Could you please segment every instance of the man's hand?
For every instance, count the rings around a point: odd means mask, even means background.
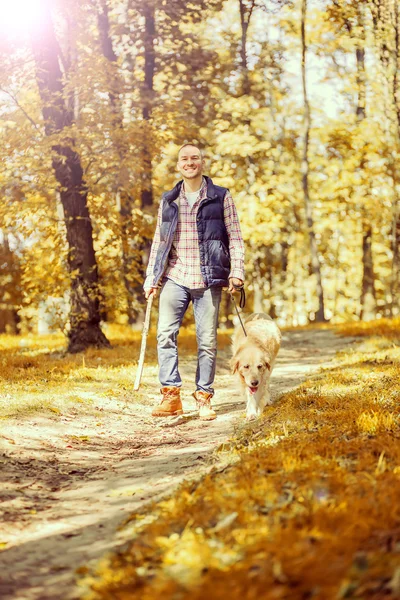
[[[152,295],[154,296],[154,300],[157,296],[159,291],[159,287],[153,287],[144,291],[145,297],[145,298],[147,301],[151,294]]]
[[[231,277],[233,278],[229,278],[229,285],[228,289],[229,293],[233,293],[239,291],[239,290],[235,288],[239,288],[242,287],[244,282],[242,280],[235,277]]]

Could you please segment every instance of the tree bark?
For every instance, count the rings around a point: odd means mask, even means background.
[[[151,140],[149,123],[151,118],[154,93],[155,53],[155,49],[154,45],[156,32],[155,25],[155,8],[153,2],[147,2],[143,4],[144,28],[144,85],[142,91],[142,101],[143,105],[142,114],[145,124],[145,134],[143,137],[142,162],[143,169],[141,199],[142,208],[150,207],[153,203],[153,192],[152,181],[153,177],[152,166],[152,157]]]
[[[144,280],[144,269],[142,259],[142,239],[135,239],[132,227],[132,208],[134,204],[134,200],[129,192],[129,175],[125,166],[127,148],[124,142],[124,136],[117,133],[112,140],[120,161],[120,169],[117,184],[117,195],[120,227],[122,258],[123,279],[126,292],[128,321],[131,325],[137,321],[140,311],[137,306],[144,306],[144,299],[142,287],[137,285],[133,277],[134,272],[138,273],[139,279]],[[109,14],[107,0],[99,0],[99,10],[97,15],[100,45],[103,56],[108,60],[112,68],[116,70],[117,56],[114,51],[110,30]],[[112,112],[114,131],[122,133],[124,128],[122,110],[118,99],[120,84],[115,70],[109,78],[109,96]],[[135,247],[135,253],[132,252],[132,243]]]
[[[395,1],[394,6],[394,16],[395,38],[395,63],[393,83],[393,97],[396,110],[398,131],[398,137],[400,141],[400,10],[398,2]]]
[[[360,315],[360,320],[370,320],[376,317],[376,298],[374,274],[372,247],[372,226],[366,210],[363,206],[361,209],[362,233],[362,264],[363,270],[360,301],[361,308]],[[356,117],[359,124],[366,118],[366,82],[365,59],[365,48],[360,43],[356,48],[357,82],[357,97]],[[362,150],[362,155],[360,163],[360,171],[365,174],[365,161],[364,150]],[[360,26],[363,32],[363,15],[360,13],[358,17]],[[364,33],[362,36],[362,43],[364,43]]]
[[[356,116],[358,121],[360,122],[366,118],[366,96],[365,73],[365,49],[360,46],[356,48],[357,77],[357,82],[358,98],[356,112]]]
[[[368,221],[364,220],[363,224],[362,241],[362,259],[363,271],[361,297],[361,307],[360,320],[371,320],[375,318],[376,314],[376,307],[375,278],[373,266],[372,243],[372,226]]]
[[[152,130],[151,121],[154,99],[154,80],[156,59],[155,50],[156,23],[155,18],[155,7],[154,0],[149,0],[142,4],[142,8],[144,20],[144,34],[143,38],[144,54],[144,81],[141,92],[143,125],[142,148],[142,170],[141,193],[141,206],[144,211],[154,204],[153,183],[153,169],[152,165],[153,153]],[[140,266],[143,277],[145,277],[145,264],[147,264],[151,247],[151,240],[141,238],[140,243],[140,255],[142,259]],[[142,293],[137,288],[137,294]]]
[[[400,203],[400,179],[399,166],[397,161],[392,160],[391,162],[394,193],[392,233],[392,269],[391,286],[392,308],[394,304],[398,311],[399,303],[398,295],[400,284]],[[392,95],[397,119],[396,126],[396,140],[397,152],[400,153],[400,10],[398,2],[395,0],[394,7],[394,69],[392,89]]]
[[[275,300],[277,293],[276,284],[277,286],[278,280],[274,276],[275,273],[274,268],[274,263],[273,254],[270,248],[266,247],[265,250],[265,260],[267,272],[266,277],[268,284],[269,289],[268,298],[270,304],[269,309],[269,316],[274,319],[276,319],[278,315],[277,314]]]
[[[302,84],[304,103],[304,123],[305,129],[303,145],[303,154],[301,167],[302,179],[302,184],[304,199],[307,228],[309,239],[312,271],[316,278],[316,293],[318,300],[318,306],[315,318],[317,322],[325,322],[324,298],[321,273],[321,266],[316,241],[309,189],[309,141],[311,125],[311,113],[308,98],[306,75],[306,50],[307,52],[306,36],[307,0],[302,0],[301,15],[301,32],[302,54],[301,68],[302,76]]]
[[[18,325],[20,321],[17,308],[22,303],[21,282],[21,271],[17,254],[10,249],[9,238],[9,234],[5,229],[0,229],[3,239],[0,243],[0,333],[6,333],[15,335],[19,334]]]
[[[98,286],[98,273],[93,244],[93,232],[87,204],[87,191],[83,178],[83,172],[79,156],[73,147],[73,140],[66,138],[60,141],[60,135],[65,128],[72,125],[72,114],[67,110],[63,98],[64,92],[59,61],[59,50],[49,8],[46,4],[43,8],[42,27],[38,28],[32,36],[32,48],[35,62],[37,82],[42,103],[42,112],[45,124],[45,132],[47,136],[59,139],[52,146],[54,154],[52,163],[56,178],[60,187],[60,198],[63,206],[68,246],[68,266],[71,278],[71,295],[70,325],[68,351],[72,353],[82,351],[91,346],[106,347],[110,345],[100,327],[100,294]]]
[[[389,152],[386,158],[388,167],[388,173],[392,179],[393,189],[391,247],[392,253],[392,262],[390,288],[391,301],[389,307],[389,315],[398,314],[399,308],[400,249],[400,174],[396,152],[400,153],[400,28],[399,15],[400,11],[398,1],[382,0],[374,0],[371,8],[375,38],[383,71],[381,79],[382,86],[388,87],[390,98],[385,104],[386,119],[390,124],[388,128],[388,145],[394,145],[394,152]],[[393,108],[394,110],[394,123],[393,120]]]
[[[239,6],[241,29],[241,39],[240,54],[241,60],[242,82],[242,93],[246,95],[250,94],[251,90],[248,68],[247,43],[247,35],[253,10],[255,6],[255,0],[250,0],[249,4],[243,0],[239,0]]]
[[[236,314],[230,294],[227,292],[222,294],[220,310],[222,317],[220,321],[221,328],[225,329],[229,328],[233,328],[234,324],[233,321],[232,316]]]
[[[253,308],[254,312],[264,312],[263,304],[264,296],[264,277],[262,276],[260,263],[261,263],[260,257],[256,257],[254,260],[254,270],[253,283],[254,297]]]

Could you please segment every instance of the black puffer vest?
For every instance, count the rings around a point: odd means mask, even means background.
[[[207,195],[200,203],[197,215],[197,227],[199,244],[201,272],[206,286],[228,286],[228,279],[230,271],[229,240],[224,221],[224,199],[227,189],[214,184],[210,178],[205,177],[207,184]],[[152,285],[157,285],[163,275],[168,263],[168,258],[172,245],[178,222],[178,205],[175,201],[179,196],[183,181],[179,181],[172,190],[163,194],[162,218],[160,232],[160,245],[155,259],[154,274]]]

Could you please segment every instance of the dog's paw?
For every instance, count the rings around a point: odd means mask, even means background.
[[[247,413],[246,416],[246,421],[252,421],[256,420],[259,416],[257,413],[251,412],[253,413]]]

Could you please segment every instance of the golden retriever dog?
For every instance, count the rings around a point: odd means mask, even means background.
[[[234,334],[232,341],[233,356],[231,360],[232,373],[237,372],[247,399],[246,417],[248,421],[258,418],[267,404],[271,404],[269,380],[280,346],[281,340],[281,333],[278,327],[269,315],[262,313],[253,313],[245,319],[244,326],[247,335],[245,336],[242,327],[238,327]]]

